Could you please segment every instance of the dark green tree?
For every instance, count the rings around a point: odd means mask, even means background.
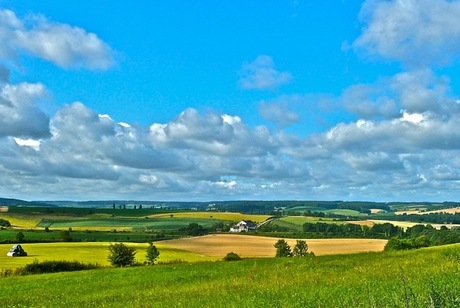
[[[71,242],[72,240],[71,234],[70,231],[66,230],[62,230],[64,231],[61,231],[60,236],[61,241],[66,242]]]
[[[23,231],[22,233],[21,231],[17,233],[15,237],[15,240],[18,242],[23,242],[25,238],[25,234],[24,236]]]
[[[293,249],[293,254],[294,256],[303,257],[308,255],[308,246],[305,240],[297,240],[296,244]]]
[[[151,243],[150,241],[149,246],[146,250],[146,255],[147,263],[150,265],[154,265],[154,263],[158,258],[160,254],[160,252],[152,242]]]
[[[276,249],[276,257],[290,257],[292,256],[292,252],[290,247],[288,243],[283,239],[281,239],[277,241],[274,246]]]
[[[117,243],[115,244],[110,244],[109,249],[108,261],[110,262],[112,266],[117,267],[122,267],[131,266],[135,264],[135,257],[136,251],[133,247],[129,247],[122,243]]]

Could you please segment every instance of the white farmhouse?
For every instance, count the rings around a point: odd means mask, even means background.
[[[230,232],[242,232],[255,231],[257,228],[257,224],[254,222],[250,220],[243,220],[234,226],[235,227],[230,228]]]

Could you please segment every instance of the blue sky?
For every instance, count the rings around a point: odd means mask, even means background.
[[[30,199],[73,199],[206,200],[271,199],[376,200],[380,201],[457,200],[460,177],[459,88],[460,1],[428,0],[377,1],[136,1],[128,4],[124,1],[14,1],[0,0],[0,103],[0,196]]]

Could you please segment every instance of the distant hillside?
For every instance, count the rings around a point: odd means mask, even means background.
[[[18,199],[6,198],[0,198],[0,206],[29,206],[33,207],[38,206],[42,206],[40,207],[47,206],[54,207],[55,205],[50,204],[43,202],[31,201],[27,201]]]

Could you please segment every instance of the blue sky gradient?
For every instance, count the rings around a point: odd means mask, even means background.
[[[460,43],[459,1],[434,0],[366,1],[174,1],[65,1],[0,1],[0,73],[0,173],[0,196],[30,199],[121,199],[196,200],[271,199],[375,200],[382,201],[457,200],[460,177],[459,91],[460,77],[458,66]]]

